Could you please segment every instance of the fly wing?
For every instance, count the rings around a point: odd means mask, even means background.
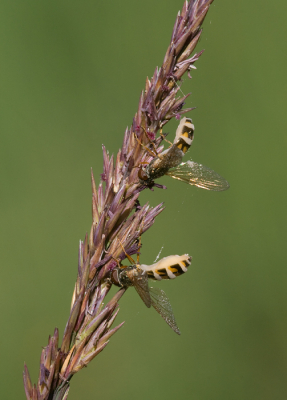
[[[200,188],[215,191],[222,191],[226,190],[230,187],[228,182],[222,177],[214,171],[202,165],[192,161],[188,161],[180,164],[178,166],[169,170],[166,174],[173,178],[189,184],[194,185]]]
[[[137,274],[132,278],[132,282],[137,292],[147,307],[150,308],[152,303],[148,284],[148,276],[146,272],[142,270],[137,270]]]
[[[166,295],[164,291],[158,288],[152,288],[152,287],[148,290],[150,290],[151,304],[155,309],[162,317],[171,328],[179,335],[180,335],[180,331],[176,323],[175,319],[170,302]]]

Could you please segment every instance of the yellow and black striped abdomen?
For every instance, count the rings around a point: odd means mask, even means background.
[[[180,150],[185,154],[190,147],[192,143],[194,134],[194,126],[191,119],[186,117],[181,120],[176,132],[174,143],[178,148]]]
[[[180,138],[176,144],[177,148],[183,152],[185,154],[188,150],[190,148],[191,144],[188,144],[185,139],[181,138]]]
[[[149,278],[156,280],[169,279],[173,279],[180,275],[181,275],[187,271],[187,267],[191,264],[191,257],[186,254],[181,256],[175,255],[169,256],[162,259],[156,263],[150,266],[146,265],[142,265],[139,267],[147,272]]]

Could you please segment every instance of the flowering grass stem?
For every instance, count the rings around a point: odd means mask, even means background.
[[[38,383],[33,386],[26,364],[23,373],[25,392],[28,400],[62,400],[67,398],[69,390],[69,383],[74,374],[84,367],[104,349],[113,334],[124,324],[111,328],[119,310],[118,303],[126,289],[122,287],[107,304],[103,303],[111,285],[106,276],[128,255],[133,255],[139,251],[139,237],[152,226],[157,215],[163,211],[162,203],[152,209],[148,204],[141,206],[139,202],[140,192],[148,187],[141,184],[138,177],[138,172],[141,165],[150,162],[154,151],[160,152],[163,148],[162,144],[163,136],[156,137],[158,132],[171,118],[178,118],[193,108],[184,108],[185,99],[190,95],[178,96],[183,75],[195,68],[194,64],[201,55],[202,51],[191,56],[202,33],[201,26],[213,0],[185,0],[182,10],[177,16],[169,46],[166,52],[162,66],[156,68],[153,77],[146,80],[145,88],[141,93],[138,108],[131,127],[126,129],[122,147],[119,151],[115,160],[103,147],[103,172],[97,188],[92,171],[92,214],[93,220],[90,232],[79,247],[78,273],[73,294],[70,313],[61,343],[59,346],[59,331],[55,329],[53,336],[48,338],[48,345],[42,350]],[[150,188],[156,187],[165,188],[161,185],[154,183]],[[149,145],[153,140],[153,147]]]

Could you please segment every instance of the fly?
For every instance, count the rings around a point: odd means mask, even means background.
[[[131,286],[134,286],[137,292],[147,307],[149,308],[153,306],[166,322],[176,333],[180,335],[179,329],[176,323],[170,302],[164,291],[158,288],[149,287],[148,282],[149,278],[156,280],[167,279],[173,279],[187,271],[187,267],[191,264],[191,257],[187,255],[180,256],[176,255],[166,257],[156,263],[149,266],[137,263],[135,264],[132,258],[126,254],[129,260],[134,265],[126,267],[120,265],[110,272],[109,279],[111,283],[117,286],[127,288]]]
[[[173,178],[194,186],[213,191],[223,191],[229,189],[229,183],[222,177],[214,171],[202,165],[192,161],[181,162],[183,157],[190,147],[192,143],[194,135],[194,126],[191,119],[184,117],[181,120],[177,129],[173,144],[167,149],[155,156],[148,165],[139,169],[138,175],[140,183],[149,186],[153,184],[155,179],[167,175]]]

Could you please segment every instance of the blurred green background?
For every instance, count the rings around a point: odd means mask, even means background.
[[[107,399],[282,400],[287,398],[287,364],[286,179],[287,122],[286,103],[286,2],[239,1],[215,0],[204,23],[204,31],[197,50],[206,49],[189,81],[186,77],[182,90],[193,93],[186,105],[198,107],[189,114],[195,123],[195,139],[189,156],[213,169],[230,181],[231,189],[223,193],[207,192],[164,177],[161,181],[169,190],[144,191],[140,199],[155,205],[164,200],[166,208],[143,238],[142,263],[152,263],[163,245],[162,255],[190,253],[194,258],[188,273],[175,281],[160,284],[170,298],[182,334],[179,338],[153,310],[147,310],[132,288],[121,301],[121,310],[117,320],[126,322],[107,347],[90,365],[73,378],[69,399]],[[25,399],[22,383],[23,361],[28,364],[33,382],[37,381],[41,349],[57,325],[62,336],[67,317],[77,268],[78,242],[91,227],[90,166],[98,179],[102,169],[102,143],[114,154],[121,145],[125,128],[131,124],[146,77],[151,76],[156,65],[161,65],[170,37],[177,11],[182,8],[183,0],[108,1],[75,0],[25,1],[1,1],[0,12],[1,73],[1,144],[0,148],[1,178],[1,291],[1,399]],[[164,128],[173,134],[177,123],[172,121]]]

